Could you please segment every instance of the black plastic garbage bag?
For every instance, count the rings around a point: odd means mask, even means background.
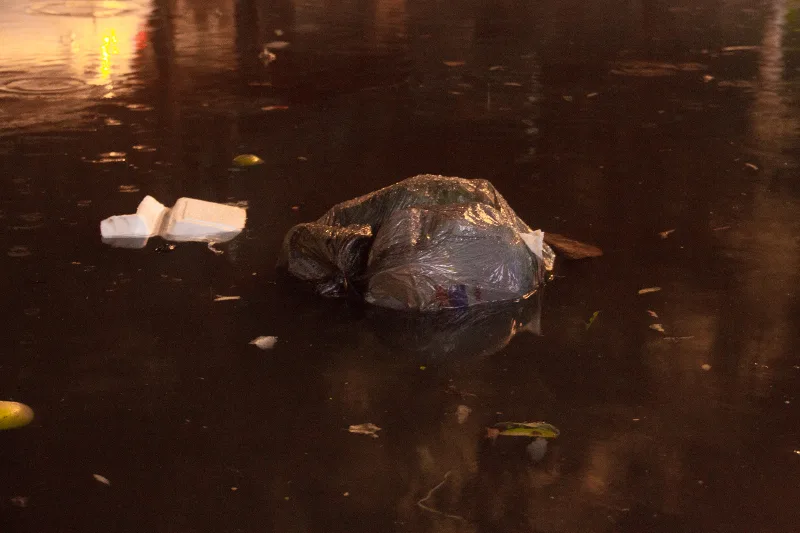
[[[341,296],[353,290],[363,293],[366,301],[383,307],[428,311],[446,308],[461,308],[489,302],[517,300],[535,291],[553,268],[554,253],[542,240],[542,232],[535,232],[517,216],[499,192],[487,181],[428,175],[420,175],[333,207],[316,222],[297,225],[287,233],[278,264],[299,279],[313,283],[318,293],[327,296]]]

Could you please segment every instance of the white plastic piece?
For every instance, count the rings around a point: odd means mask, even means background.
[[[165,228],[160,232],[167,240],[182,241],[207,241],[211,240],[221,242],[234,236],[243,230],[246,222],[246,210],[238,207],[187,198],[179,198],[170,212]]]
[[[150,231],[144,218],[137,214],[132,214],[128,215],[120,215],[110,217],[102,221],[100,226],[102,238],[141,238],[150,236]]]
[[[543,246],[544,232],[540,230],[536,230],[532,232],[519,234],[520,236],[528,247],[540,260],[543,259]]]
[[[170,210],[151,196],[147,195],[138,206],[136,214],[143,218],[151,236],[159,233],[164,220]]]
[[[179,198],[172,210],[166,207],[151,196],[146,196],[139,205],[135,214],[112,216],[102,221],[100,227],[103,241],[115,247],[140,248],[145,246],[148,238],[157,235],[169,240],[180,241],[225,242],[234,238],[243,230],[246,222],[246,210],[240,207],[232,206],[188,198]]]

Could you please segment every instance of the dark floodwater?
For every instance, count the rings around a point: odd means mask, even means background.
[[[363,0],[335,2],[262,0],[0,1],[0,262],[3,269],[0,398],[28,402],[38,415],[31,427],[0,434],[0,532],[660,532],[697,531],[786,533],[800,531],[800,122],[800,4],[795,0],[589,0]],[[420,172],[490,179],[529,224],[599,244],[607,253],[601,260],[558,264],[558,277],[531,306],[426,320],[378,314],[343,302],[319,300],[276,277],[274,266],[283,232],[337,202]],[[180,244],[172,253],[113,249],[100,244],[98,221],[109,215],[131,212],[145,193],[171,205],[180,196],[249,204],[248,229],[216,255],[202,245]],[[539,462],[526,455],[526,439],[487,440],[485,427],[497,421],[548,421],[562,430]],[[239,153],[257,153],[267,164],[241,173],[228,170]],[[378,439],[347,433],[348,425],[370,422],[383,428]],[[280,337],[275,350],[263,353],[247,343],[261,334]],[[271,41],[275,56],[266,66],[262,47]],[[460,404],[472,409],[463,425],[456,418]],[[662,291],[639,296],[636,291],[654,285]],[[241,300],[214,302],[216,295],[240,296]]]

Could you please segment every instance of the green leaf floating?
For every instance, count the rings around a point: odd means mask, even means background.
[[[14,429],[28,425],[34,419],[34,414],[32,409],[26,405],[20,403],[8,401],[0,401],[0,430]]]
[[[265,162],[257,156],[252,154],[243,154],[236,156],[233,160],[233,164],[238,167],[248,167],[253,166],[260,165]]]
[[[499,435],[510,436],[548,438],[552,439],[558,437],[560,433],[559,429],[552,425],[544,422],[524,422],[520,423],[512,422],[502,422],[495,424],[492,428],[499,431]]]

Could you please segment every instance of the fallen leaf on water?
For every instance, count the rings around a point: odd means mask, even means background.
[[[349,426],[348,431],[351,433],[368,435],[373,438],[378,438],[377,432],[382,429],[376,425],[372,423],[363,423],[365,424],[351,425]]]
[[[454,67],[461,66],[465,65],[465,61],[443,61],[443,64],[449,67]]]
[[[704,75],[703,77],[703,81],[706,83],[708,83],[713,80],[714,80],[714,76],[708,75]]]
[[[217,295],[214,299],[213,301],[215,302],[230,301],[239,300],[242,298],[239,296],[225,296]]]
[[[710,371],[712,367],[708,363],[701,365],[701,369],[705,371]]]
[[[99,474],[93,474],[93,478],[97,481],[108,486],[112,485],[111,484],[109,480],[105,477]]]
[[[659,236],[663,239],[665,239],[669,237],[669,235],[676,231],[675,229],[671,229],[659,233]]]
[[[585,326],[586,330],[588,330],[593,324],[596,320],[597,318],[600,313],[600,311],[599,310],[594,312]]]
[[[639,289],[638,294],[641,295],[658,292],[661,291],[661,287],[651,287],[647,288]]]
[[[464,424],[472,411],[472,409],[465,405],[460,405],[457,407],[456,414],[457,420],[459,424]]]
[[[505,436],[532,437],[551,438],[555,438],[559,436],[560,432],[555,426],[544,422],[502,422],[496,424],[490,428],[487,428],[487,431],[495,430],[499,431],[498,435]]]
[[[276,344],[278,340],[278,337],[272,336],[260,336],[249,342],[250,345],[254,345],[262,350],[269,350],[273,348]]]
[[[659,318],[657,313],[655,311],[649,310],[646,312],[652,317],[657,319],[658,318]]]
[[[564,95],[563,94],[562,99],[567,102],[571,102],[573,101],[573,97],[570,95]]]
[[[581,259],[599,257],[603,255],[602,250],[598,247],[577,241],[558,234],[545,232],[544,235],[544,242],[553,248],[562,255],[567,258],[576,260]]]
[[[33,410],[28,406],[21,403],[10,401],[0,401],[0,430],[3,430],[19,428],[27,425],[33,420],[34,416]]]
[[[650,327],[650,329],[657,331],[663,334],[665,331],[662,325],[663,324],[652,324],[648,327]]]

